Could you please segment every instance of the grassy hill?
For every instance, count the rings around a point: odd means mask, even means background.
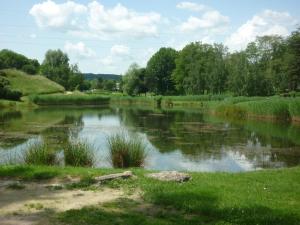
[[[50,80],[43,76],[39,75],[29,75],[21,71],[13,69],[7,69],[5,70],[1,70],[5,73],[2,76],[9,80],[11,89],[21,91],[26,97],[26,95],[37,94],[46,94],[53,93],[62,92],[64,91],[64,87]]]

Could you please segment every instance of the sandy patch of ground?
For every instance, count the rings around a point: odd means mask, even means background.
[[[0,225],[17,225],[42,224],[44,225],[48,223],[45,220],[46,215],[57,212],[65,211],[71,209],[78,209],[90,205],[95,205],[116,200],[124,195],[123,191],[115,189],[105,188],[93,191],[71,190],[62,189],[58,190],[47,188],[50,183],[30,182],[22,183],[26,188],[18,190],[12,189],[8,189],[4,184],[14,181],[0,180]]]

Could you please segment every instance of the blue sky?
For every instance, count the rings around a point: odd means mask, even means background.
[[[242,49],[257,36],[275,34],[285,36],[298,27],[300,23],[300,1],[296,0],[238,0],[191,1],[157,0],[146,1],[142,0],[115,0],[81,1],[19,0],[3,0],[0,4],[0,49],[7,48],[21,53],[29,57],[38,59],[41,63],[45,53],[48,49],[61,49],[68,53],[72,63],[78,63],[82,72],[107,73],[124,73],[132,62],[136,62],[143,67],[151,55],[161,47],[165,46],[172,47],[178,50],[191,41],[201,41],[206,43],[221,42],[228,46],[231,51]]]

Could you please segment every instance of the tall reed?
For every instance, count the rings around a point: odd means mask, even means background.
[[[109,148],[109,152],[111,160],[113,166],[117,168],[139,167],[143,167],[147,156],[146,150],[146,146],[141,139],[136,138],[138,137],[133,137],[132,135],[128,135],[123,132],[120,132],[109,137],[108,140]]]
[[[64,146],[64,156],[65,164],[70,166],[79,167],[93,167],[95,163],[95,156],[93,146],[88,143],[87,141],[81,141],[72,141]]]
[[[24,153],[23,157],[25,164],[34,165],[53,165],[57,164],[57,157],[55,152],[51,149],[50,149],[48,145],[43,143],[32,143],[34,144],[30,144],[28,148]]]

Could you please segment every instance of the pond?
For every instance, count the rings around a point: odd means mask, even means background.
[[[260,121],[234,121],[200,113],[196,110],[192,111],[186,110],[167,110],[127,107],[81,108],[55,108],[41,108],[33,110],[15,111],[0,111],[0,164],[11,163],[25,150],[29,143],[41,140],[53,146],[59,151],[63,143],[67,142],[72,138],[85,140],[92,144],[96,150],[97,167],[111,167],[108,157],[108,146],[107,139],[110,135],[120,131],[127,131],[141,138],[147,145],[148,156],[146,160],[145,168],[159,170],[206,171],[228,171],[233,172],[248,171],[269,168],[292,167],[300,164],[300,126]]]

